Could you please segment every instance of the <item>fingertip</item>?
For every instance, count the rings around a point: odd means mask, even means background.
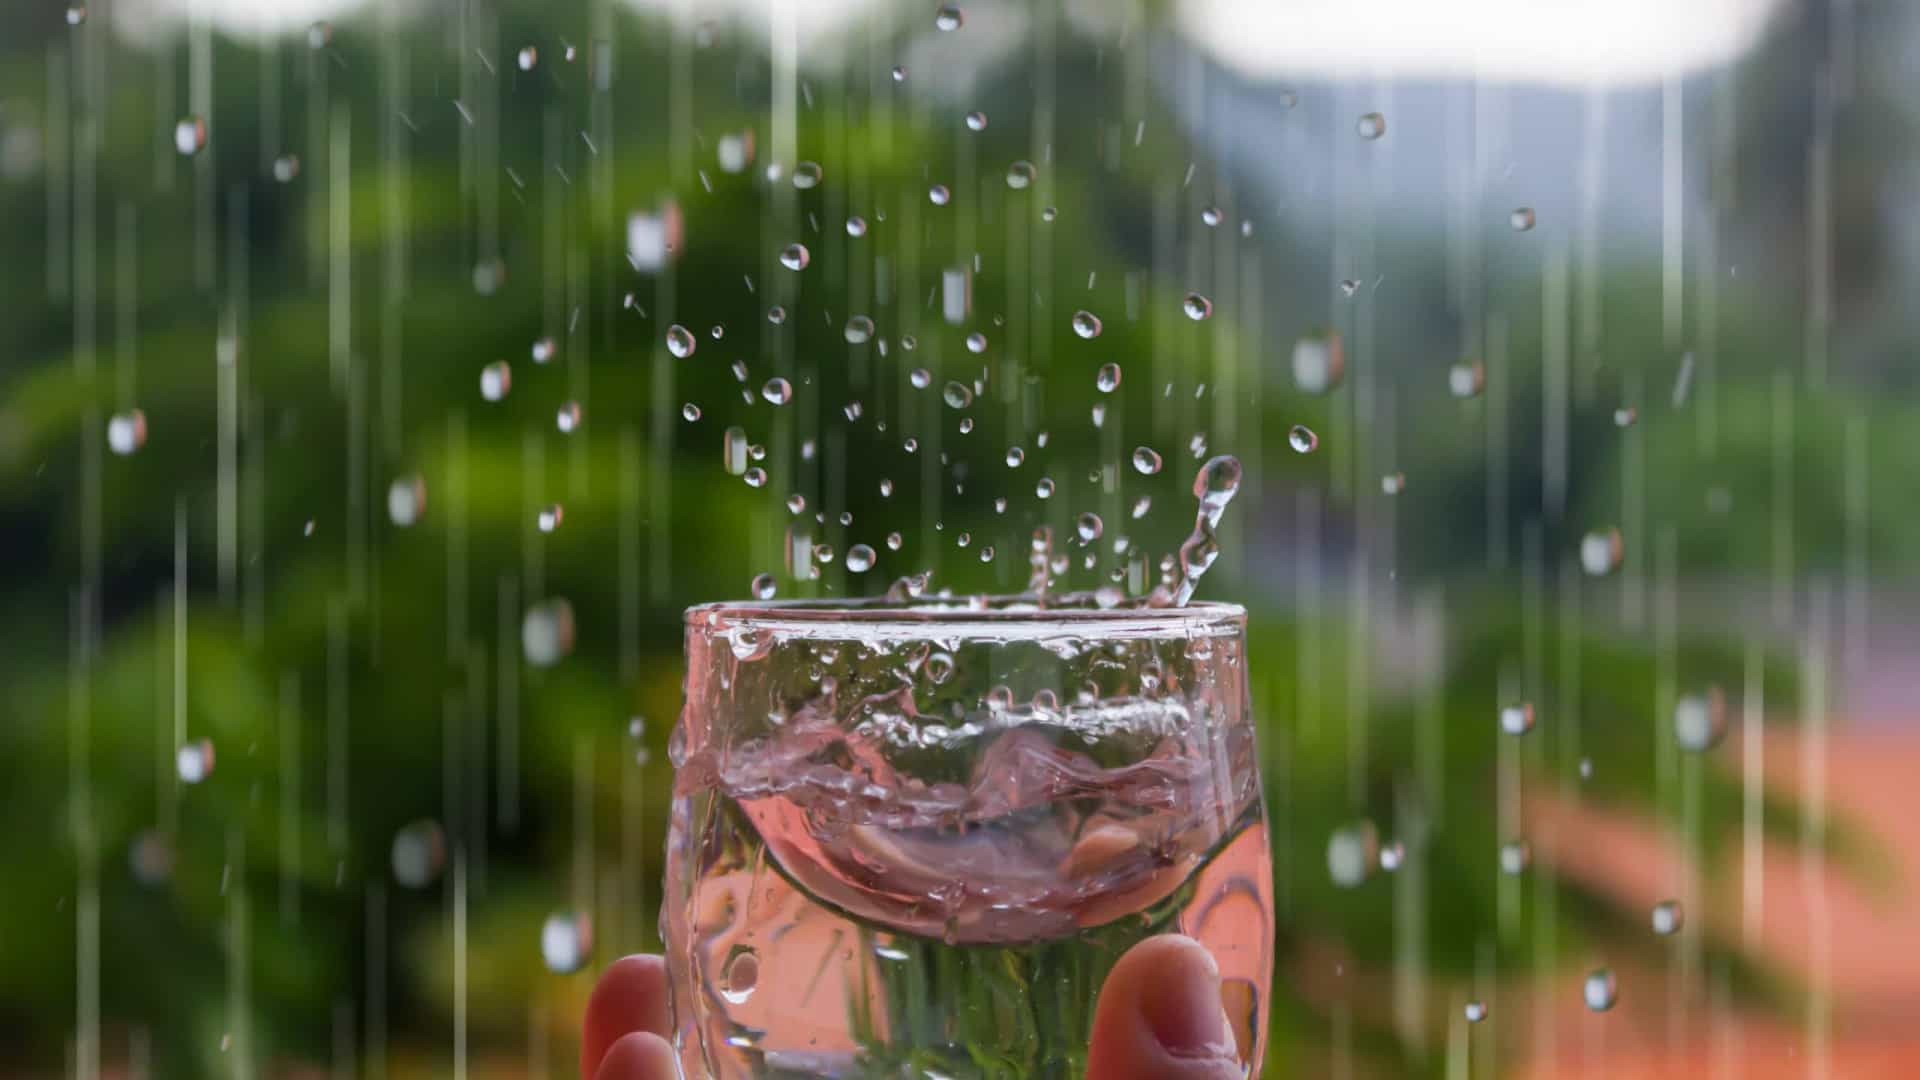
[[[1210,953],[1195,940],[1178,934],[1157,936],[1136,944],[1116,963],[1099,995],[1089,1056],[1089,1076],[1097,1080],[1219,1080],[1242,1075],[1234,1036],[1223,1011],[1219,968]]]
[[[617,959],[603,972],[590,995],[583,1022],[580,1065],[582,1078],[592,1080],[600,1075],[601,1066],[615,1044],[630,1033],[648,1033],[661,1038],[670,1030],[665,963],[659,955],[632,955]]]
[[[672,1048],[663,1038],[650,1032],[631,1032],[616,1040],[608,1049],[593,1080],[676,1080],[677,1065]]]

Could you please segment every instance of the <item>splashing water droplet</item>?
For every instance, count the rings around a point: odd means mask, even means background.
[[[1131,519],[1140,520],[1150,511],[1152,504],[1151,496],[1140,496],[1134,503],[1130,512]]]
[[[1684,922],[1682,909],[1679,901],[1668,899],[1655,904],[1651,912],[1651,924],[1654,934],[1661,936],[1671,936],[1680,930]]]
[[[1476,361],[1463,360],[1450,367],[1448,377],[1449,392],[1456,398],[1465,399],[1479,396],[1484,386],[1485,377],[1483,365]]]
[[[516,59],[517,65],[521,71],[530,71],[537,65],[538,53],[536,47],[530,45],[522,48],[518,51]]]
[[[1099,539],[1104,530],[1104,522],[1098,514],[1089,511],[1081,513],[1076,520],[1076,532],[1083,544],[1090,544]]]
[[[510,367],[506,361],[495,361],[485,366],[480,373],[480,389],[483,399],[489,402],[498,402],[507,395],[511,387],[511,374]]]
[[[1074,333],[1082,339],[1091,339],[1099,336],[1103,329],[1101,320],[1090,312],[1083,309],[1078,311],[1072,316],[1071,325]]]
[[[1395,472],[1381,476],[1381,489],[1383,494],[1390,495],[1397,495],[1405,489],[1405,479],[1403,473]]]
[[[1009,448],[1006,453],[1005,461],[1008,468],[1017,468],[1025,462],[1025,453],[1023,448],[1017,445]]]
[[[1058,212],[1057,208],[1051,205],[1043,208],[1041,212],[1041,218],[1043,222],[1050,223],[1057,219]]]
[[[1193,529],[1179,550],[1180,576],[1172,593],[1175,606],[1184,606],[1189,602],[1201,579],[1216,559],[1219,552],[1216,530],[1226,507],[1237,493],[1243,476],[1241,464],[1236,457],[1222,455],[1210,459],[1198,471],[1192,488],[1199,504]]]
[[[1355,295],[1361,286],[1361,282],[1356,279],[1344,279],[1340,281],[1339,286],[1343,297],[1350,298]]]
[[[970,130],[976,132],[984,131],[988,123],[986,113],[977,110],[966,113],[965,120],[966,127]]]
[[[1398,842],[1383,845],[1379,855],[1379,864],[1382,871],[1391,872],[1398,870],[1404,862],[1405,852],[1404,845]]]
[[[1303,336],[1295,342],[1291,356],[1292,377],[1297,389],[1310,394],[1323,394],[1339,386],[1344,378],[1344,353],[1342,337],[1336,330],[1329,329]]]
[[[569,401],[562,404],[556,411],[556,427],[562,434],[568,434],[578,429],[582,421],[582,410],[577,402]]]
[[[536,364],[543,365],[551,361],[556,352],[556,345],[551,337],[542,337],[533,342],[530,351],[532,361]]]
[[[1463,1013],[1466,1020],[1470,1023],[1476,1024],[1485,1020],[1488,1014],[1487,1006],[1482,1001],[1475,999],[1465,1003]]]
[[[585,967],[592,952],[593,936],[591,916],[584,912],[562,911],[549,915],[543,924],[540,942],[543,961],[548,970],[557,974],[571,974]]]
[[[1530,845],[1521,839],[1503,843],[1499,852],[1499,863],[1501,871],[1510,876],[1516,876],[1525,872],[1531,863],[1532,854]]]
[[[1013,162],[1009,167],[1005,179],[1007,186],[1014,190],[1024,190],[1030,187],[1034,181],[1036,174],[1035,166],[1030,162],[1023,160]]]
[[[857,214],[848,218],[845,224],[845,229],[848,236],[855,238],[864,237],[869,229],[866,220]]]
[[[401,476],[395,479],[389,487],[387,503],[389,517],[393,524],[401,528],[409,527],[416,523],[425,510],[427,491],[423,477],[416,473]]]
[[[774,305],[769,307],[766,314],[768,322],[773,325],[783,325],[786,319],[786,311],[781,305]]]
[[[872,548],[865,544],[854,544],[847,551],[845,561],[846,568],[852,573],[863,573],[871,569],[875,562],[876,554]]]
[[[1605,576],[1616,570],[1624,558],[1624,545],[1622,536],[1617,528],[1588,532],[1582,539],[1579,551],[1580,560],[1583,570],[1590,576]]]
[[[138,409],[133,409],[113,414],[108,421],[106,432],[109,449],[116,455],[125,456],[133,454],[146,444],[148,430],[145,413]]]
[[[1197,321],[1205,320],[1211,317],[1213,309],[1212,302],[1202,294],[1195,292],[1189,292],[1183,300],[1183,311],[1190,320]]]
[[[1313,431],[1304,425],[1294,425],[1288,432],[1288,444],[1296,453],[1307,454],[1314,452],[1318,447],[1318,437]]]
[[[1377,112],[1369,112],[1361,116],[1356,123],[1356,131],[1361,138],[1369,140],[1376,140],[1382,137],[1386,131],[1386,121],[1383,115]]]
[[[538,513],[536,519],[536,524],[539,530],[544,533],[553,533],[563,521],[564,511],[562,504],[555,503],[541,509]]]
[[[523,653],[528,662],[537,667],[551,667],[570,654],[574,643],[575,621],[570,603],[562,598],[554,598],[532,606],[523,614],[522,631]]]
[[[1583,985],[1583,997],[1586,1005],[1592,1012],[1605,1012],[1610,1010],[1617,1001],[1617,983],[1614,974],[1608,968],[1596,968],[1585,977]]]
[[[1370,876],[1378,860],[1378,833],[1372,822],[1362,819],[1334,829],[1329,835],[1326,858],[1330,878],[1337,887],[1351,889],[1363,884]]]
[[[1524,232],[1531,231],[1536,225],[1536,215],[1534,209],[1530,207],[1521,207],[1512,211],[1510,215],[1510,227],[1517,232]]]
[[[671,324],[665,335],[666,345],[670,353],[677,358],[684,359],[693,356],[697,347],[697,337],[681,324]]]
[[[725,429],[723,433],[723,466],[730,475],[741,475],[745,472],[749,458],[748,453],[748,440],[744,428],[736,425]]]
[[[390,848],[390,866],[395,880],[405,888],[423,889],[437,880],[445,864],[447,849],[445,833],[438,823],[430,819],[417,819],[396,830]]]
[[[917,389],[925,389],[930,385],[932,376],[927,368],[913,368],[909,375],[910,384]]]
[[[205,121],[197,116],[189,116],[178,120],[174,132],[174,142],[177,152],[184,156],[195,156],[207,144],[207,127]]]
[[[870,317],[863,315],[856,315],[849,318],[844,328],[844,339],[851,344],[862,344],[867,342],[872,338],[874,331],[874,323]]]
[[[65,14],[66,21],[69,26],[78,26],[85,22],[87,15],[87,10],[84,6],[75,4],[68,7]]]
[[[688,422],[696,422],[701,419],[702,412],[698,405],[692,402],[688,402],[683,405],[681,412],[684,420]]]
[[[182,744],[176,751],[176,770],[179,780],[186,784],[198,784],[208,778],[213,771],[215,762],[215,751],[213,743],[208,739],[202,738]]]
[[[930,186],[928,193],[929,201],[935,206],[946,206],[949,202],[952,195],[946,185],[935,184]]]
[[[894,66],[891,70],[891,74],[892,78],[895,83],[903,83],[907,77],[907,69],[903,66]]]
[[[964,341],[969,352],[976,354],[984,353],[988,346],[988,339],[984,333],[976,331],[969,334]]]
[[[1150,447],[1142,445],[1136,447],[1132,455],[1132,465],[1137,472],[1143,475],[1153,475],[1159,472],[1163,463],[1161,455]]]
[[[300,169],[300,158],[293,154],[284,154],[276,157],[272,167],[272,173],[275,180],[281,184],[289,183],[299,175]]]
[[[775,597],[777,590],[777,582],[773,574],[767,573],[760,573],[753,577],[750,583],[750,595],[754,598],[760,600],[769,600]]]
[[[1721,742],[1728,729],[1725,696],[1719,687],[1711,687],[1705,693],[1683,695],[1675,704],[1672,723],[1675,740],[1682,749],[1694,753],[1701,753],[1710,750]]]
[[[1218,226],[1223,219],[1223,214],[1220,208],[1216,206],[1210,205],[1202,209],[1200,216],[1203,224],[1210,228]]]
[[[742,476],[743,482],[752,488],[762,488],[767,482],[767,474],[763,468],[757,466],[746,469]]]
[[[942,395],[943,400],[949,407],[957,410],[967,408],[973,403],[974,397],[972,390],[963,383],[956,381],[949,381],[944,387]]]
[[[810,261],[810,253],[804,244],[796,242],[788,245],[783,249],[779,257],[781,265],[791,271],[799,271],[805,269]]]
[[[767,380],[761,390],[761,396],[768,402],[775,405],[784,405],[790,401],[793,393],[791,384],[784,378],[776,376]]]
[[[817,162],[809,161],[802,161],[794,167],[790,183],[797,189],[806,190],[816,187],[822,179],[822,168]]]
[[[937,10],[935,16],[935,27],[942,32],[950,32],[960,29],[964,22],[964,12],[959,6],[949,4],[940,6]]]
[[[1500,728],[1509,735],[1524,735],[1533,729],[1535,721],[1533,705],[1528,702],[1519,702],[1502,707],[1499,713]]]

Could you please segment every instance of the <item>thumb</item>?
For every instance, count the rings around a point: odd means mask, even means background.
[[[1238,1080],[1245,1075],[1222,1004],[1220,975],[1214,959],[1196,940],[1180,935],[1165,935],[1141,941],[1122,956],[1109,975],[1098,998],[1088,1061],[1089,1080]]]

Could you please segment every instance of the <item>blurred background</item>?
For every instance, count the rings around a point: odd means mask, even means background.
[[[1895,0],[1447,0],[911,0],[391,0],[17,0],[0,13],[0,628],[1,1074],[24,1076],[568,1076],[591,974],[618,954],[654,948],[684,606],[771,585],[780,596],[869,596],[920,570],[959,593],[1022,588],[1031,529],[1100,514],[1104,535],[1073,550],[1068,586],[1149,588],[1189,527],[1196,459],[1232,452],[1248,470],[1201,597],[1245,603],[1274,836],[1280,935],[1268,1076],[1910,1076],[1920,1060],[1914,690],[1920,393],[1912,373],[1920,282],[1920,8]]]

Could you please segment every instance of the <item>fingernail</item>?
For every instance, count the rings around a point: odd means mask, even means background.
[[[1157,1042],[1171,1054],[1186,1056],[1215,1054],[1234,1047],[1222,1008],[1218,968],[1210,954],[1197,942],[1182,937],[1183,947],[1167,950],[1165,969],[1145,986],[1140,1002],[1142,1016]]]

